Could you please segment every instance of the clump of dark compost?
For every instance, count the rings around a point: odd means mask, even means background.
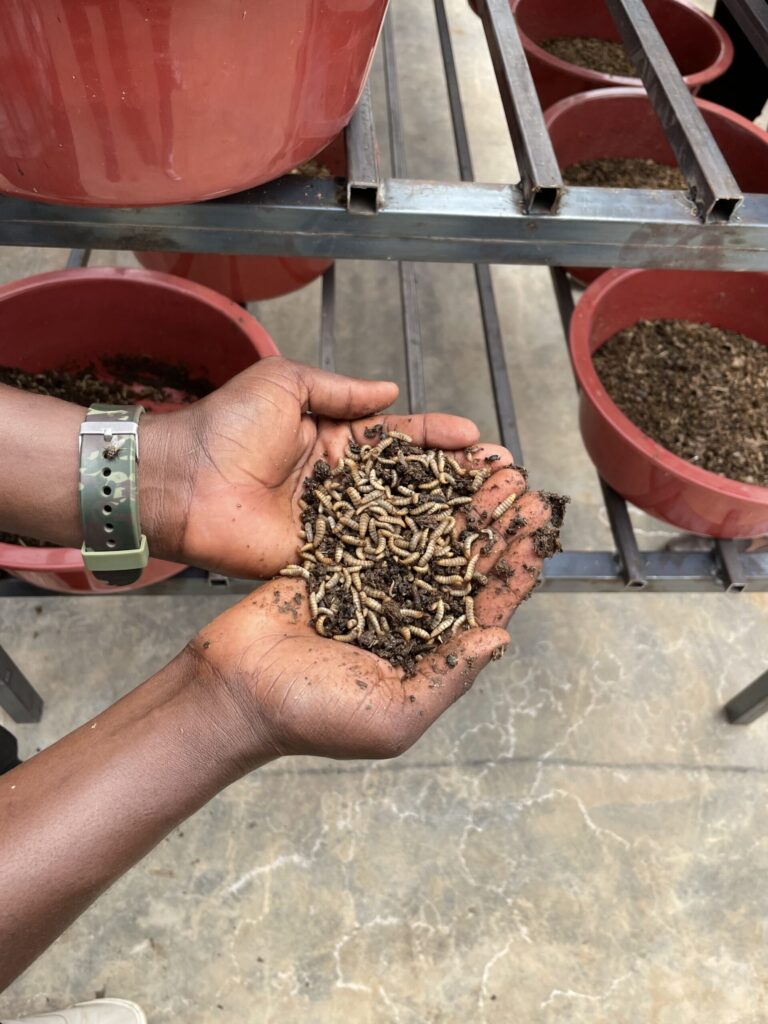
[[[563,172],[563,178],[567,185],[582,186],[687,190],[689,185],[678,167],[664,164],[651,159],[639,158],[602,158],[582,161],[568,165]]]
[[[638,73],[622,43],[595,37],[557,37],[537,44],[553,56],[570,63],[600,73],[628,77],[638,77]]]
[[[368,429],[371,445],[351,442],[335,470],[321,459],[305,483],[301,503],[302,533],[301,563],[287,567],[282,574],[306,579],[312,622],[319,635],[362,647],[403,668],[406,675],[414,675],[419,659],[461,630],[475,627],[474,597],[488,579],[476,570],[481,547],[495,538],[490,526],[469,526],[456,535],[456,518],[490,475],[489,468],[463,467],[449,454],[415,445],[407,434]],[[514,504],[518,496],[511,493],[501,500],[489,518],[492,523]]]
[[[704,323],[672,319],[642,320],[614,335],[593,354],[593,362],[606,391],[623,413],[648,435],[676,455],[704,469],[746,483],[768,487],[768,347],[741,334]]]

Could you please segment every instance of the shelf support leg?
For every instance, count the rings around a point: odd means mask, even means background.
[[[4,649],[0,645],[0,708],[7,712],[16,723],[34,723],[40,721],[43,708],[43,700]]]
[[[768,709],[768,671],[766,671],[748,686],[727,702],[723,709],[730,724],[746,725],[763,715]]]

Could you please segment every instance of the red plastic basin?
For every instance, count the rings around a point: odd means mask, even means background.
[[[585,446],[600,474],[620,494],[641,509],[684,530],[715,537],[734,538],[758,537],[768,533],[768,488],[741,483],[707,471],[677,457],[642,432],[617,407],[608,396],[594,368],[591,354],[615,333],[641,319],[678,318],[738,331],[768,346],[768,273],[740,273],[657,270],[610,270],[589,286],[577,305],[570,328],[570,349],[580,388],[580,424]]]
[[[560,169],[577,162],[605,158],[646,158],[675,167],[676,161],[662,128],[644,91],[628,88],[589,91],[565,98],[546,110],[545,118]],[[697,99],[696,103],[743,192],[768,193],[768,134],[744,117],[714,103]],[[567,268],[578,281],[590,282],[602,273],[602,268]]]
[[[578,92],[613,86],[642,86],[639,78],[610,75],[579,67],[548,54],[537,44],[558,37],[579,36],[621,41],[618,30],[603,0],[510,0],[542,106],[547,107],[558,100]],[[689,89],[694,91],[723,74],[733,60],[733,46],[727,34],[715,20],[683,0],[646,0],[646,6],[678,66]]]
[[[386,0],[102,0],[4,0],[0,7],[0,191],[42,200],[83,205],[136,206],[194,201],[238,191],[272,179],[320,152],[347,124],[363,88],[387,4]]]
[[[81,369],[92,363],[98,366],[104,355],[148,355],[159,360],[187,366],[193,374],[204,375],[218,387],[258,359],[279,354],[274,342],[255,319],[230,300],[200,285],[153,272],[138,269],[96,268],[40,274],[0,287],[0,363],[35,372],[51,368]],[[120,592],[96,580],[85,570],[79,549],[36,548],[0,543],[0,568],[39,587],[66,593]],[[141,579],[131,590],[178,574],[183,566],[152,558]],[[142,399],[145,407],[164,412],[175,407],[169,403],[159,405]]]
[[[290,293],[310,283],[325,272],[333,264],[333,260],[297,257],[247,256],[201,253],[161,252],[136,252],[134,254],[143,266],[199,282],[228,296],[237,302],[260,301]],[[316,157],[317,161],[335,176],[346,176],[347,164],[344,137],[342,133]]]

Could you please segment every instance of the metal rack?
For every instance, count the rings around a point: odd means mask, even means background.
[[[414,263],[420,261],[473,263],[500,437],[519,462],[522,455],[489,263],[549,264],[566,336],[574,299],[562,265],[768,270],[768,195],[742,194],[641,0],[606,0],[690,188],[687,192],[564,186],[508,0],[479,0],[482,21],[520,171],[521,183],[476,184],[444,0],[433,0],[461,182],[420,181],[407,178],[396,55],[390,14],[385,21],[382,44],[392,176],[382,177],[369,86],[347,130],[348,178],[342,190],[338,181],[289,176],[244,193],[203,203],[138,209],[81,208],[43,204],[9,197],[0,199],[0,240],[6,244],[74,247],[67,266],[85,265],[91,248],[172,250],[398,260],[409,405],[416,413],[427,407]],[[718,540],[702,551],[640,551],[625,502],[601,480],[602,493],[615,545],[614,551],[566,551],[548,561],[540,586],[545,591],[768,591],[768,554],[747,553],[742,544]],[[139,594],[204,594],[220,588],[235,594],[250,592],[254,583],[190,569]],[[332,268],[323,279],[319,347],[320,366],[335,368],[335,276]],[[768,59],[768,13],[762,0],[728,0],[728,5],[764,57]],[[12,578],[0,576],[0,596],[48,596],[44,592]]]

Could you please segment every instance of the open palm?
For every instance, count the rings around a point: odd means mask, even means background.
[[[518,507],[494,523],[495,541],[477,565],[490,581],[476,597],[475,608],[479,628],[460,633],[422,661],[415,676],[403,679],[402,671],[368,651],[319,636],[311,626],[305,582],[282,578],[271,581],[216,619],[194,641],[195,650],[235,694],[255,732],[279,754],[311,754],[341,758],[396,756],[413,744],[437,717],[466,691],[489,659],[501,653],[509,638],[503,626],[534,585],[542,562],[534,550],[533,534],[549,522],[549,505],[535,491],[522,497]],[[500,470],[475,496],[478,511],[492,509],[519,474],[512,470]],[[513,515],[522,515],[527,523],[512,536],[507,534]]]
[[[184,453],[184,459],[170,464],[183,467],[184,479],[164,488],[167,503],[163,510],[166,537],[157,554],[230,574],[265,579],[273,576],[296,556],[302,483],[317,459],[324,458],[333,463],[341,456],[351,435],[362,441],[365,426],[397,397],[396,384],[351,379],[306,367],[281,358],[263,360],[196,405],[163,417],[168,451]],[[459,450],[477,441],[477,430],[469,420],[440,414],[413,417],[391,416],[374,420],[412,434],[416,443]],[[511,461],[504,449],[495,449]]]

